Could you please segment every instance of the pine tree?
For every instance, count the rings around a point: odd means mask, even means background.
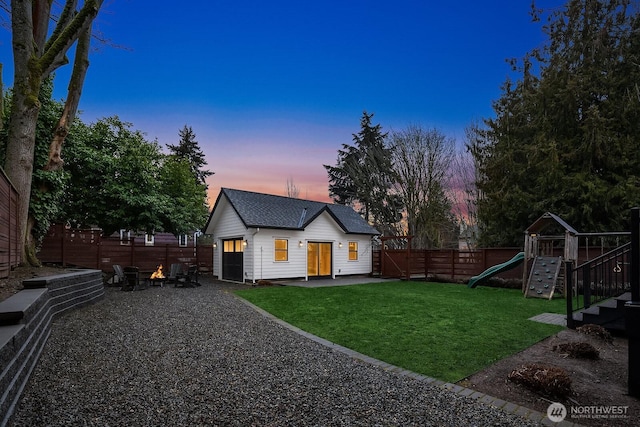
[[[521,76],[516,82],[506,81],[501,98],[494,102],[495,117],[486,121],[485,140],[474,149],[480,176],[478,185],[483,197],[478,201],[478,213],[481,230],[481,243],[485,245],[521,245],[523,229],[546,211],[554,212],[580,231],[620,231],[626,229],[629,209],[640,202],[640,154],[636,147],[640,135],[640,47],[640,17],[629,0],[569,0],[564,8],[549,13],[543,28],[549,39],[542,48],[532,50],[522,61],[512,62]],[[535,21],[541,20],[545,14],[533,6],[532,13]]]
[[[351,205],[357,208],[364,218],[382,231],[388,229],[390,224],[397,222],[398,216],[398,203],[390,191],[394,182],[391,151],[386,145],[385,138],[387,134],[382,132],[381,124],[372,125],[371,120],[374,114],[369,114],[365,111],[360,121],[361,129],[357,134],[353,134],[353,145],[343,144],[342,149],[338,151],[338,160],[335,166],[324,165],[329,177],[329,192],[335,203]]]
[[[180,140],[177,145],[167,144],[167,147],[170,151],[178,160],[182,159],[188,162],[192,172],[196,178],[198,183],[206,185],[206,178],[214,174],[215,173],[202,168],[208,164],[206,163],[205,156],[200,147],[195,134],[190,126],[185,125],[179,132]]]

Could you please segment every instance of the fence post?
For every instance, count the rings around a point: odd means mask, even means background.
[[[565,261],[565,290],[564,290],[566,302],[566,321],[568,329],[575,329],[575,325],[573,317],[573,303],[572,299],[573,295],[573,274],[572,261]]]
[[[130,254],[130,266],[135,266],[135,236],[130,239],[130,249],[131,247]]]
[[[195,244],[195,240],[194,243],[194,250],[195,254],[196,264],[199,271],[200,266],[199,259],[199,255],[198,246]]]
[[[170,266],[169,257],[169,244],[166,244],[165,247],[165,258],[164,263],[165,267],[169,267]]]
[[[61,254],[61,258],[62,268],[66,267],[65,252],[65,243],[67,235],[67,230],[63,227],[61,227],[62,232],[61,230],[60,236],[61,234],[60,240]]]
[[[411,280],[411,243],[412,237],[409,236],[407,239],[407,245],[406,266],[406,280],[409,281]]]
[[[488,249],[484,248],[480,251],[482,251],[482,268],[480,271],[480,272],[484,271],[488,268],[487,263],[487,250]]]
[[[381,277],[385,277],[385,267],[384,263],[385,257],[385,241],[384,237],[382,238],[381,239],[381,243],[380,262],[380,275]]]
[[[455,277],[455,250],[453,249],[451,249],[451,258],[450,256],[451,264],[451,279],[453,280]]]
[[[92,231],[93,235],[94,236],[95,236],[97,247],[97,269],[104,271],[103,269],[102,256],[101,233],[95,232]]]
[[[425,282],[428,278],[428,271],[429,257],[429,253],[428,249],[423,249],[423,256],[424,268],[424,272]]]

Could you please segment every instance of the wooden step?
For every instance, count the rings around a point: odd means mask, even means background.
[[[594,324],[602,326],[613,332],[623,332],[625,329],[625,317],[624,307],[627,301],[631,300],[631,294],[628,292],[614,298],[609,299],[582,310],[573,314],[574,323],[578,326],[586,324]]]
[[[626,292],[615,298],[616,302],[617,300],[618,308],[623,309],[624,309],[625,304],[630,301],[631,301],[631,292]]]
[[[582,312],[583,316],[583,321],[586,323],[593,323],[602,325],[609,322],[613,322],[624,317],[624,310],[618,309],[615,301],[607,301],[606,304],[599,305],[590,307]]]

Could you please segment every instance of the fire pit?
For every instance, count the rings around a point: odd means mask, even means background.
[[[160,264],[147,280],[150,285],[153,286],[160,286],[162,287],[166,279],[166,278],[162,272],[163,268],[162,264]]]

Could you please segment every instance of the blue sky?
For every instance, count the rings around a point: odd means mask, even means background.
[[[275,0],[270,2],[238,0],[229,1],[145,2],[130,0],[106,0],[94,28],[118,47],[95,45],[80,105],[85,123],[116,114],[163,145],[178,143],[178,132],[185,124],[192,127],[214,173],[209,182],[211,195],[214,199],[222,186],[284,195],[287,179],[292,179],[302,196],[317,200],[328,200],[327,177],[322,164],[335,164],[341,144],[350,144],[364,110],[374,113],[374,123],[380,123],[385,131],[400,130],[411,124],[437,129],[462,142],[465,126],[494,114],[490,104],[500,96],[500,87],[510,73],[506,58],[520,57],[545,40],[539,25],[530,22],[530,0],[469,1],[448,2],[421,0],[372,1],[351,0],[310,2]],[[4,65],[3,79],[6,88],[13,81],[10,32],[0,28],[0,60]],[[69,70],[57,71],[56,98],[64,98]],[[538,1],[540,6],[559,6],[563,1]]]

